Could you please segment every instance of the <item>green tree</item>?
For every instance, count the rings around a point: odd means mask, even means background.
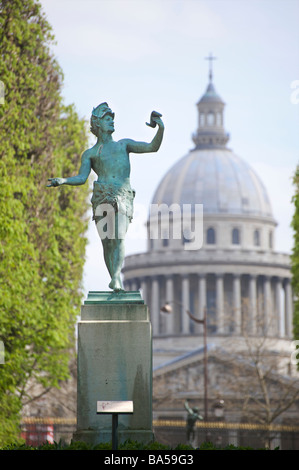
[[[294,231],[293,238],[294,242],[291,257],[292,283],[293,291],[295,300],[294,304],[293,327],[293,334],[295,339],[299,341],[299,166],[298,166],[294,175],[293,182],[295,189],[295,193],[293,197],[294,211],[292,222],[292,227]]]
[[[14,441],[19,431],[20,412],[24,403],[34,399],[32,384],[40,384],[44,390],[59,386],[59,382],[68,377],[69,350],[73,346],[75,325],[82,297],[81,284],[85,256],[88,200],[89,187],[72,188],[65,186],[58,191],[47,188],[47,179],[53,175],[76,174],[82,151],[87,147],[87,133],[85,121],[79,118],[73,106],[64,105],[61,95],[63,77],[62,72],[50,50],[54,38],[49,24],[37,0],[0,0],[0,79],[5,86],[4,104],[0,105],[0,179],[1,183],[0,200],[0,339],[5,345],[5,363],[0,365],[0,444]]]

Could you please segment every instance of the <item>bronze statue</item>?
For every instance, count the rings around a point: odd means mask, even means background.
[[[199,409],[198,407],[194,407],[191,409],[189,405],[188,400],[186,400],[184,406],[188,413],[186,425],[187,441],[187,442],[191,442],[194,440],[195,434],[195,424],[197,420],[202,420],[203,418],[199,413]]]
[[[76,176],[64,178],[49,178],[50,183],[47,187],[64,185],[81,185],[85,183],[92,169],[97,174],[98,178],[94,183],[92,200],[93,216],[102,242],[105,262],[111,278],[109,287],[116,292],[123,291],[121,272],[125,254],[124,247],[124,238],[133,216],[133,204],[135,193],[130,184],[130,166],[129,153],[139,153],[158,152],[163,138],[164,128],[160,113],[152,111],[149,127],[154,127],[158,124],[158,129],[153,139],[150,143],[136,141],[129,139],[122,139],[116,142],[112,137],[114,130],[114,114],[105,101],[93,109],[90,121],[91,126],[90,130],[97,138],[96,144],[83,152],[79,172]]]

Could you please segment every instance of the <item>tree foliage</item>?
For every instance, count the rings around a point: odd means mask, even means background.
[[[291,257],[292,284],[295,301],[294,302],[293,329],[293,334],[295,339],[299,341],[299,166],[298,166],[295,173],[293,180],[294,185],[295,189],[295,193],[293,197],[294,211],[292,222],[292,227],[294,231],[294,242]]]
[[[0,443],[15,439],[18,428],[18,418],[22,405],[35,398],[31,395],[32,384],[39,383],[45,389],[56,386],[68,376],[68,351],[74,341],[74,327],[81,300],[81,284],[86,243],[85,232],[87,227],[86,212],[88,205],[88,185],[77,188],[64,186],[58,190],[46,187],[48,177],[60,175],[71,175],[77,173],[80,157],[87,144],[87,134],[84,120],[79,118],[73,106],[65,106],[61,96],[63,79],[62,70],[49,50],[55,38],[37,0],[0,0],[0,78],[4,85],[4,104],[0,105],[0,179],[1,183],[0,200],[0,339],[5,345],[5,363],[0,366]]]

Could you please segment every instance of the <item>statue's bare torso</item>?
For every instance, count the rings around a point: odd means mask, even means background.
[[[99,183],[113,184],[129,186],[130,184],[129,177],[130,179],[130,162],[128,150],[128,139],[124,139],[117,142],[113,141],[106,144],[96,145],[87,151],[87,156],[90,160],[91,169],[97,174]]]

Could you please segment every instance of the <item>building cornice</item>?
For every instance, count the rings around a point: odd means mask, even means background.
[[[161,250],[130,255],[126,257],[125,261],[124,272],[133,267],[142,267],[146,268],[150,266],[188,265],[201,264],[230,264],[279,267],[287,269],[290,269],[290,256],[284,253],[248,250],[220,249],[216,250],[203,249],[199,250],[183,251]]]

